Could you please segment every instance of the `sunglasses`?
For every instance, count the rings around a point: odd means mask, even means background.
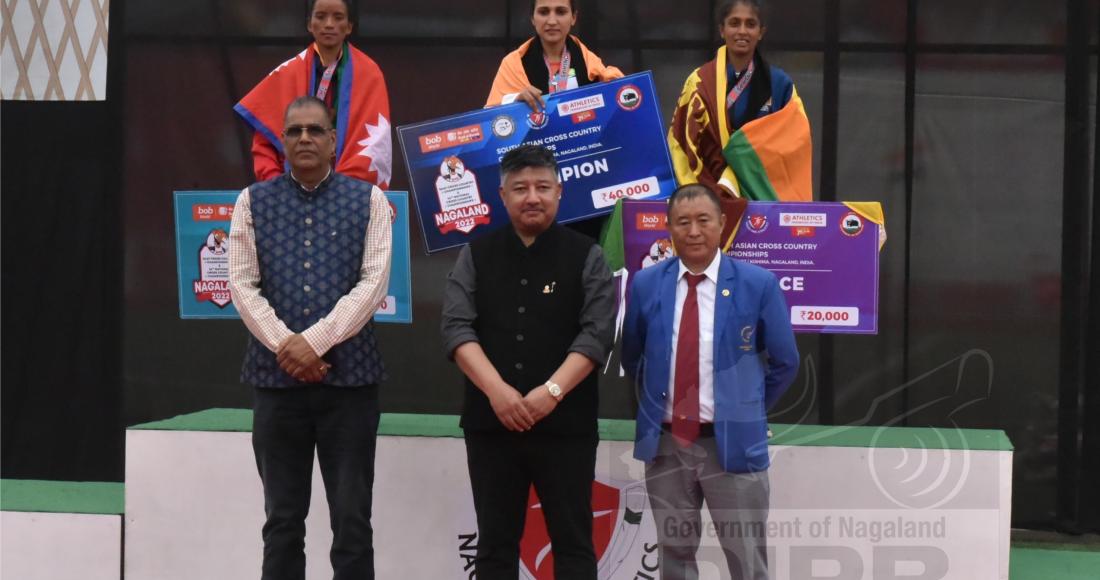
[[[317,124],[303,125],[292,125],[284,128],[283,133],[284,138],[297,139],[301,137],[304,131],[312,138],[319,138],[325,135],[333,129]]]

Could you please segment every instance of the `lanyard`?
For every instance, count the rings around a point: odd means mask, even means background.
[[[553,73],[550,61],[548,57],[544,55],[544,60],[548,70],[549,77],[549,92],[553,93],[566,90],[568,87],[568,83],[571,60],[571,56],[566,46],[563,50],[559,65],[559,72],[555,75]]]
[[[748,86],[751,80],[754,70],[754,61],[751,60],[746,70],[742,75],[738,82],[730,91],[727,97],[727,109],[733,106],[734,104]]]
[[[343,55],[340,55],[337,59],[326,68],[323,74],[315,96],[319,99],[329,104],[329,100],[325,98],[328,94],[332,78],[339,63]]]

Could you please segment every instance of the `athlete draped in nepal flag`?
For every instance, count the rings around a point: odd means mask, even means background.
[[[351,32],[350,3],[346,0],[312,0],[307,27],[315,41],[307,49],[280,65],[246,95],[234,108],[255,130],[252,147],[256,180],[264,181],[282,174],[287,169],[280,136],[285,108],[298,96],[313,95],[326,102],[334,112],[337,141],[334,163],[335,171],[376,185],[382,189],[387,189],[392,173],[392,147],[389,100],[382,72],[373,60],[346,41]]]
[[[675,172],[679,183],[702,183],[717,192],[758,201],[812,201],[812,145],[809,122],[801,100],[789,76],[779,68],[768,65],[756,48],[766,31],[759,0],[731,0],[720,3],[716,13],[720,34],[724,41],[713,60],[696,69],[686,80],[673,117],[668,139]]]

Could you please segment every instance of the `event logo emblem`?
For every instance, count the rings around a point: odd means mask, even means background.
[[[546,127],[549,123],[550,117],[549,113],[542,111],[532,111],[527,117],[527,123],[530,128],[536,130]]]
[[[762,214],[754,214],[747,217],[745,223],[751,233],[759,234],[765,231],[768,226],[768,220],[766,215]]]
[[[643,269],[653,266],[676,255],[670,238],[662,238],[655,241],[651,246],[648,254],[642,258],[641,267]]]
[[[642,517],[647,502],[644,482],[635,482],[621,489],[594,480],[592,492],[593,526],[593,538],[600,578],[612,578],[631,551],[641,528]],[[520,550],[521,566],[529,577],[535,580],[554,580],[552,548],[540,500],[532,487],[529,494],[527,515]]]
[[[468,235],[476,226],[490,223],[490,207],[482,202],[475,174],[467,168],[458,156],[447,156],[440,165],[440,174],[435,184],[441,211],[434,214],[435,224],[442,235],[456,230]]]
[[[629,84],[619,89],[616,96],[617,103],[621,109],[628,111],[633,111],[640,107],[642,103],[642,93],[635,85]]]
[[[491,127],[494,135],[499,138],[506,138],[512,135],[515,130],[515,124],[512,118],[507,115],[500,115],[492,120]]]
[[[844,235],[852,237],[857,236],[862,233],[864,227],[862,219],[859,215],[853,212],[849,212],[844,215],[840,221],[840,229]]]
[[[229,277],[228,235],[224,229],[218,228],[211,230],[198,253],[200,280],[193,280],[193,291],[197,302],[210,302],[223,309],[232,301],[228,285]]]

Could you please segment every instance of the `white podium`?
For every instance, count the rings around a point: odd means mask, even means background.
[[[0,578],[17,580],[119,580],[122,568],[122,529],[123,485],[119,483],[81,482],[62,482],[6,479],[0,482],[0,539]]]
[[[1002,431],[772,425],[771,514],[767,530],[773,576],[776,580],[923,578],[961,580],[1008,578],[1012,448]],[[125,577],[129,580],[239,579],[258,576],[261,557],[262,491],[250,443],[251,411],[214,409],[128,429],[126,446]],[[458,417],[426,415],[384,415],[379,434],[374,495],[376,569],[378,578],[470,578],[477,534]],[[633,421],[602,421],[594,494],[595,539],[601,578],[657,578],[656,524],[644,492],[643,465],[632,458]],[[315,467],[312,507],[307,523],[307,576],[312,579],[332,578],[327,556],[331,536],[320,473]],[[522,568],[529,579],[552,578],[545,528],[533,516],[521,550]],[[704,515],[704,539],[699,555],[702,578],[726,578],[713,527]]]

